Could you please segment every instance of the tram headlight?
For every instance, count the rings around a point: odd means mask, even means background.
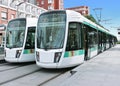
[[[58,63],[60,59],[62,53],[60,52],[56,52],[54,58],[54,63]]]
[[[22,50],[17,50],[16,53],[16,58],[19,58],[21,54]]]
[[[39,52],[36,52],[36,60],[39,61]]]

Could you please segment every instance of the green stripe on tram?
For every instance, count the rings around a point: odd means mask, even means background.
[[[30,54],[35,52],[35,49],[25,49],[23,53],[24,54]]]
[[[97,47],[92,47],[94,48],[90,48],[91,52],[97,50]]]
[[[89,26],[95,28],[93,29],[99,30],[103,32],[108,33],[104,30],[103,29],[105,28],[99,28],[85,21],[83,21],[83,23]]]
[[[74,51],[66,51],[64,55],[64,58],[66,58],[74,56],[83,55],[85,51],[83,50],[76,50]]]
[[[85,21],[83,21],[83,23],[92,27],[96,29],[97,29],[96,26],[93,25]]]

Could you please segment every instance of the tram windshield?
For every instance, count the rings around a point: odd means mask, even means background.
[[[39,18],[38,22],[37,33],[37,48],[46,49],[55,49],[62,48],[63,46],[65,33],[66,19],[66,15],[64,11],[57,11],[55,12],[51,12],[42,14]]]
[[[17,20],[13,20],[8,23],[8,25],[6,33],[6,47],[9,48],[13,48],[22,47],[24,42],[25,35],[26,21],[25,19],[15,19]]]

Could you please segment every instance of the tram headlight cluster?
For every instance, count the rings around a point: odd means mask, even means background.
[[[16,53],[16,58],[19,58],[21,54],[22,50],[17,50]]]
[[[39,61],[39,52],[36,52],[36,60]]]
[[[6,56],[6,50],[4,52],[5,54],[5,58]]]
[[[56,52],[54,56],[54,63],[58,63],[60,59],[62,52]]]

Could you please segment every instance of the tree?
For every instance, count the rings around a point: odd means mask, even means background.
[[[98,24],[98,23],[95,18],[91,15],[84,16],[86,17],[86,18],[97,24]]]
[[[103,26],[97,22],[95,18],[91,15],[89,15],[85,16],[85,17],[98,25],[100,25],[102,28]]]

